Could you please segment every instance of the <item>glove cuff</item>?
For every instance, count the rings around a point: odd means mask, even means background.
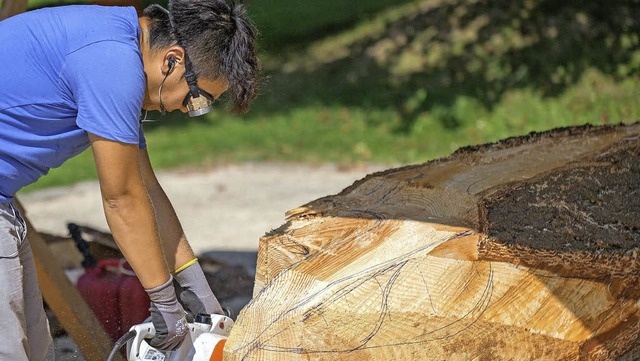
[[[175,279],[181,287],[191,289],[201,284],[209,285],[204,274],[204,273],[197,259],[192,260],[194,261],[189,262],[179,269],[174,275]]]
[[[198,263],[198,258],[194,258],[194,259],[186,263],[173,272],[174,275],[176,275],[193,264]]]
[[[183,289],[193,292],[203,305],[206,313],[222,313],[222,309],[217,299],[214,295],[210,287],[202,269],[199,263],[196,261],[183,269],[173,277]]]
[[[173,284],[173,276],[170,275],[169,279],[164,283],[158,286],[151,288],[145,290],[149,296],[150,300],[159,308],[174,306],[177,305],[176,293]]]

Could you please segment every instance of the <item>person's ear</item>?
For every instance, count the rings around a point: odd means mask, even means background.
[[[172,57],[168,59],[168,65],[169,69],[168,71],[170,74],[173,70],[177,62],[177,60],[173,57]]]
[[[163,71],[167,72],[164,74],[169,74],[174,70],[182,63],[184,56],[184,51],[181,47],[177,46],[173,46],[169,48],[165,54],[164,58]]]

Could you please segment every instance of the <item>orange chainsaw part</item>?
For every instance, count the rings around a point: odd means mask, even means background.
[[[216,344],[212,353],[209,361],[222,361],[223,359],[223,354],[224,346],[226,342],[226,338],[222,340]]]

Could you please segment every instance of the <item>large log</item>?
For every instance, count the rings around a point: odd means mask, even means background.
[[[287,213],[287,223],[260,239],[254,299],[240,314],[224,352],[229,360],[289,360],[306,359],[340,360],[595,359],[634,359],[640,356],[640,123],[630,125],[566,128],[509,139],[494,144],[460,149],[448,158],[370,175],[336,195],[321,198]]]

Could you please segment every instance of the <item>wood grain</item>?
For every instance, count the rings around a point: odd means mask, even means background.
[[[640,212],[627,194],[598,197],[601,206],[619,213],[619,232],[607,233],[604,243],[616,246],[608,248],[571,228],[581,215],[589,197],[581,180],[597,182],[604,191],[622,189],[640,194],[639,150],[640,123],[630,125],[568,128],[506,140],[494,144],[462,149],[444,159],[369,175],[337,195],[324,197],[287,212],[287,223],[261,238],[253,300],[240,314],[224,352],[228,360],[275,360],[504,359],[610,359],[637,356],[640,343],[640,304],[638,292],[640,269],[640,239],[634,217],[624,218],[622,212]],[[547,227],[556,231],[553,238],[532,218],[535,213],[526,206],[565,197],[569,209],[549,207],[548,212],[563,211]],[[573,184],[555,195],[540,184]],[[512,223],[520,233],[509,233]],[[596,226],[609,229],[605,223]]]

